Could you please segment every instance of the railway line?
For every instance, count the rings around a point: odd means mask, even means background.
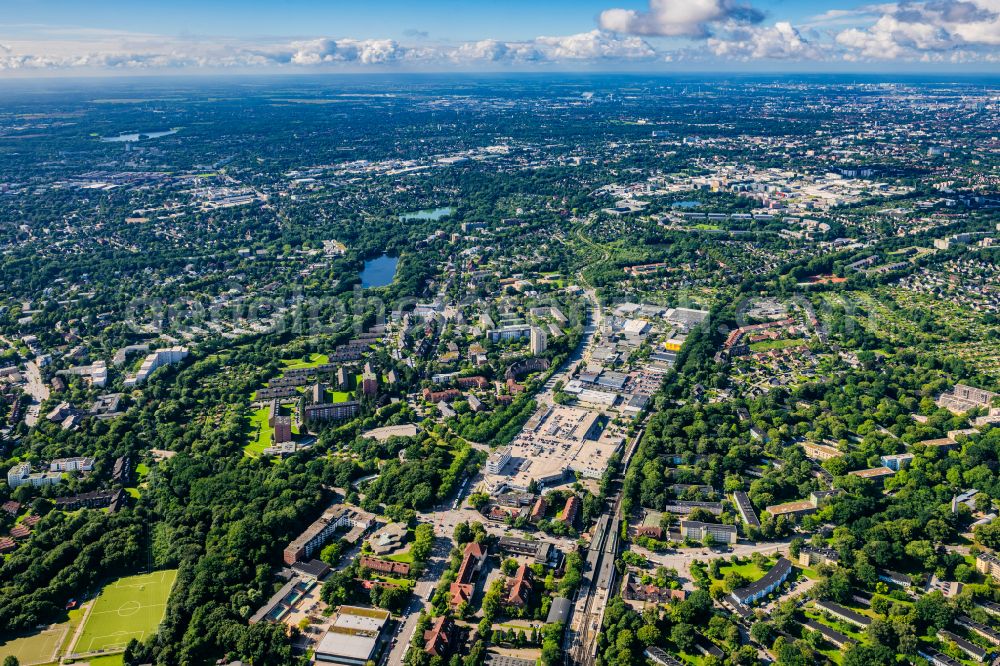
[[[633,439],[625,453],[617,482],[619,490],[614,494],[611,511],[601,516],[596,523],[585,560],[582,581],[574,601],[573,610],[564,640],[564,651],[567,663],[576,666],[591,666],[595,663],[600,633],[606,607],[614,592],[617,575],[615,563],[620,547],[622,486],[625,471],[644,433],[641,429]]]

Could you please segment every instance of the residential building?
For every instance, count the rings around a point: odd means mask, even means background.
[[[132,474],[132,465],[130,456],[126,455],[116,459],[112,472],[112,482],[121,485],[125,485],[130,482]]]
[[[62,510],[71,511],[83,508],[91,508],[93,509],[109,507],[117,494],[123,492],[121,488],[114,490],[103,490],[93,491],[65,497],[60,497],[55,499],[55,503],[56,507]]]
[[[672,656],[659,647],[651,646],[644,651],[645,657],[659,666],[683,666],[683,663]]]
[[[744,587],[734,590],[731,595],[731,599],[738,604],[750,605],[772,593],[786,580],[791,571],[791,562],[784,557],[780,557],[767,573],[759,580]]]
[[[366,368],[362,375],[361,382],[361,393],[367,396],[375,396],[378,391],[378,379],[376,374],[367,365]]]
[[[700,542],[708,535],[717,543],[728,544],[736,544],[738,537],[737,528],[732,525],[728,525],[698,522],[699,521],[680,521],[680,529],[682,538]]]
[[[533,575],[527,564],[522,563],[518,568],[516,574],[510,582],[507,592],[506,603],[511,606],[522,608],[526,607],[530,601],[533,590]]]
[[[369,569],[378,573],[394,576],[409,576],[411,569],[410,564],[403,562],[399,562],[368,556],[363,556],[359,559],[361,567]]]
[[[954,643],[958,648],[977,661],[982,662],[987,660],[991,653],[968,640],[949,631],[941,629],[937,633],[937,637],[943,641]]]
[[[986,552],[980,552],[976,557],[975,562],[976,570],[981,573],[990,575],[995,581],[1000,582],[1000,559],[994,553]]]
[[[798,560],[801,567],[810,567],[818,565],[837,566],[839,563],[840,555],[836,550],[829,548],[804,546],[800,548]]]
[[[937,399],[937,404],[956,413],[963,413],[977,407],[990,408],[993,401],[999,394],[962,384],[958,384],[949,392],[944,393]]]
[[[897,585],[905,588],[910,586],[914,583],[909,575],[889,570],[882,570],[878,572],[878,579],[884,582]]]
[[[531,327],[526,325],[508,325],[500,328],[488,331],[488,336],[492,342],[508,341],[515,340],[530,336]]]
[[[445,659],[454,651],[458,643],[456,626],[451,618],[442,615],[435,619],[430,628],[424,632],[424,650],[427,654]]]
[[[545,352],[547,348],[547,334],[541,327],[531,327],[530,332],[530,342],[529,346],[531,355],[539,356]]]
[[[827,641],[836,647],[842,649],[854,644],[853,640],[841,633],[812,619],[807,619],[800,624],[805,627],[813,631],[819,632],[823,637]]]
[[[285,564],[291,565],[298,561],[306,559],[323,546],[338,529],[349,527],[361,530],[362,533],[370,528],[372,521],[371,517],[347,506],[336,504],[329,508],[315,521],[284,549],[284,559]]]
[[[572,526],[575,522],[578,513],[580,508],[580,499],[575,495],[570,495],[567,499],[563,509],[558,518],[559,521],[567,525]]]
[[[991,643],[1000,647],[1000,633],[985,625],[979,623],[964,615],[960,615],[955,619],[955,623],[977,634]]]
[[[486,551],[479,543],[471,542],[466,545],[461,563],[456,575],[456,579],[449,589],[451,606],[457,606],[464,602],[469,602],[472,598],[474,591],[474,582],[486,559]]]
[[[127,376],[124,380],[124,386],[129,387],[136,386],[145,382],[152,373],[157,369],[164,366],[178,363],[188,356],[189,351],[186,347],[178,346],[169,348],[159,349],[149,354],[144,360],[136,374]]]
[[[94,462],[93,458],[83,457],[75,457],[71,458],[61,458],[52,460],[49,465],[49,472],[87,472],[92,471]]]
[[[823,461],[843,456],[842,452],[831,446],[809,442],[803,442],[801,445],[804,450],[807,457],[814,460]]]
[[[849,472],[850,475],[873,481],[876,485],[880,486],[884,484],[885,479],[896,473],[891,469],[885,466],[873,468],[853,471]]]
[[[488,388],[490,384],[486,378],[482,376],[472,376],[470,377],[460,377],[455,380],[459,388],[467,390],[473,388],[483,390]]]
[[[867,628],[871,623],[871,618],[831,601],[820,600],[815,602],[815,607],[819,610],[844,621],[862,628]]]
[[[914,455],[910,453],[901,453],[903,454],[886,455],[880,457],[880,461],[884,467],[888,468],[893,471],[897,472],[908,467],[914,458]]]
[[[743,521],[750,527],[760,528],[761,524],[752,504],[746,492],[742,491],[735,491],[733,494],[733,500]]]
[[[40,472],[32,473],[30,463],[24,462],[16,465],[9,470],[7,476],[7,480],[8,486],[12,489],[25,485],[29,485],[35,487],[43,487],[57,484],[62,481],[62,474],[55,472]]]
[[[346,401],[348,402],[311,405],[303,405],[300,410],[301,418],[301,423],[306,424],[329,421],[340,421],[350,419],[360,413],[360,404],[356,401]]]
[[[422,394],[424,400],[436,404],[443,402],[448,402],[461,396],[461,392],[456,389],[447,389],[440,391],[432,391],[428,388],[425,388]]]
[[[918,654],[929,662],[933,666],[962,666],[961,662],[952,658],[947,655],[929,647],[923,647],[918,649]]]
[[[797,517],[813,514],[817,511],[817,506],[811,500],[798,500],[781,504],[768,506],[765,510],[767,513],[774,517],[782,516]]]
[[[947,437],[945,438],[937,438],[918,442],[914,445],[920,445],[943,453],[960,448],[959,447],[958,443],[952,439]]]
[[[661,604],[668,603],[674,600],[684,600],[688,594],[683,589],[662,588],[651,584],[645,585],[629,570],[625,575],[622,591],[622,597],[626,600]]]

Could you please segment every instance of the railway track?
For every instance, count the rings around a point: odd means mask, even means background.
[[[567,658],[566,663],[576,666],[591,666],[595,664],[600,632],[607,604],[613,595],[617,574],[615,563],[620,545],[622,489],[625,471],[645,431],[640,430],[630,444],[623,457],[621,469],[617,479],[618,489],[614,496],[611,510],[598,519],[584,565],[583,580],[574,600],[573,611],[564,640],[564,652]]]

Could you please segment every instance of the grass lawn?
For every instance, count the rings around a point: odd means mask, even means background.
[[[688,653],[682,651],[678,653],[684,663],[693,664],[699,666],[704,663],[704,658],[700,654],[696,654]]]
[[[720,567],[720,572],[721,576],[720,580],[725,578],[728,573],[733,572],[740,574],[749,581],[755,581],[764,576],[766,572],[751,561],[746,562],[738,565],[730,564],[724,565]]]
[[[382,575],[374,577],[377,579],[397,586],[407,591],[411,591],[415,585],[415,582],[409,579],[391,577],[389,576],[380,576]]]
[[[165,613],[167,600],[177,575],[177,570],[164,570],[147,574],[125,577],[107,585],[96,600],[89,614],[79,639],[73,649],[77,653],[105,650],[122,650],[131,639],[145,640],[155,632]]]
[[[313,368],[329,363],[329,356],[322,354],[311,354],[309,362],[301,359],[291,360],[282,360],[286,370]]]
[[[415,561],[411,551],[406,552],[387,556],[385,559],[391,561],[406,563],[411,564]]]
[[[143,463],[139,463],[136,467],[136,474],[140,482],[148,475],[150,470],[148,466]]]
[[[832,662],[836,664],[842,663],[843,653],[838,649],[834,648],[830,649],[819,650],[819,652]]]
[[[16,657],[22,665],[47,663],[51,661],[53,656],[60,645],[67,623],[63,623],[53,628],[29,635],[13,639],[0,645],[0,658],[11,656]]]
[[[92,666],[123,666],[123,654],[115,654],[89,658],[84,661],[78,662],[81,664],[86,663]],[[69,661],[66,663],[74,663]]]
[[[804,613],[807,617],[827,626],[851,638],[860,643],[866,643],[866,637],[863,630],[856,626],[834,618],[827,619],[824,613],[812,607],[805,609]]]
[[[331,391],[332,395],[332,403],[338,403],[347,402],[353,399],[353,395],[349,392],[337,391]]]
[[[806,344],[808,342],[803,339],[781,339],[779,340],[770,340],[751,343],[749,348],[753,352],[759,352],[773,350],[777,350]]]
[[[251,430],[249,444],[244,449],[245,454],[255,457],[259,457],[267,447],[271,446],[273,435],[273,429],[268,423],[268,414],[269,410],[266,406],[253,413],[250,419]]]
[[[808,567],[794,566],[793,569],[799,569],[806,578],[814,580],[818,580],[821,576],[815,569]]]

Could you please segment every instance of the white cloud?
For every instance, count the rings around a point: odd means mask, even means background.
[[[297,68],[390,67],[394,65],[470,65],[488,63],[511,65],[590,61],[631,61],[657,58],[657,51],[639,37],[617,35],[596,30],[567,36],[545,36],[526,41],[485,40],[454,45],[430,45],[404,46],[393,40],[320,38],[273,44],[251,45],[223,41],[206,46],[207,40],[181,44],[165,38],[152,39],[144,44],[139,40],[130,48],[120,40],[113,42],[81,42],[75,51],[71,43],[61,40],[57,43],[18,43],[15,48],[5,51],[0,48],[0,70],[53,69],[87,68],[96,69],[237,68]]]
[[[294,52],[290,60],[290,64],[312,66],[328,63],[386,64],[406,58],[407,51],[393,40],[356,40],[348,39],[338,40],[324,38],[292,43]]]
[[[615,59],[627,60],[646,59],[654,57],[657,53],[647,42],[637,37],[621,38],[599,30],[562,37],[538,37],[534,43],[545,52],[550,60],[556,61],[565,60],[592,60]]]
[[[882,13],[873,24],[867,27],[854,27],[843,30],[836,35],[836,43],[847,50],[850,58],[935,60],[931,54],[949,51],[961,51],[964,57],[978,52],[986,58],[1000,45],[1000,0],[929,0],[925,2],[905,2],[895,5],[882,5]]]
[[[779,22],[772,26],[751,26],[739,27],[729,30],[724,38],[709,38],[708,43],[709,47],[716,56],[741,60],[774,59],[783,59],[814,60],[822,57],[822,52],[803,38],[800,32],[788,22]]]
[[[451,52],[451,60],[459,62],[476,61],[516,63],[578,61],[621,60],[631,61],[656,58],[658,52],[646,42],[639,37],[620,37],[598,30],[567,36],[542,36],[526,42],[508,42],[496,40],[485,40],[463,44]]]
[[[762,24],[762,14],[743,0],[648,0],[648,10],[609,9],[600,15],[601,28],[572,35],[543,36],[524,40],[490,39],[460,43],[434,42],[415,32],[406,44],[394,40],[317,37],[312,39],[252,41],[221,37],[178,37],[95,29],[74,29],[58,26],[32,26],[28,32],[0,24],[0,72],[79,69],[83,70],[254,69],[285,70],[435,69],[496,67],[525,68],[592,63],[612,64],[772,60],[837,62],[868,60],[903,60],[933,63],[996,62],[1000,56],[1000,0],[926,0],[864,5],[847,10],[831,10],[794,25],[785,20]],[[645,39],[649,37],[687,37],[692,41],[682,46],[669,40]]]
[[[639,35],[678,37],[708,37],[712,32],[712,24],[728,21],[755,23],[763,19],[763,14],[749,5],[733,0],[649,0],[649,8],[645,11],[618,8],[606,10],[600,14],[599,24],[603,29],[619,33]]]
[[[517,63],[540,62],[546,59],[545,55],[532,44],[525,42],[508,42],[492,39],[462,44],[450,52],[449,56],[452,61],[460,63],[465,62]]]

